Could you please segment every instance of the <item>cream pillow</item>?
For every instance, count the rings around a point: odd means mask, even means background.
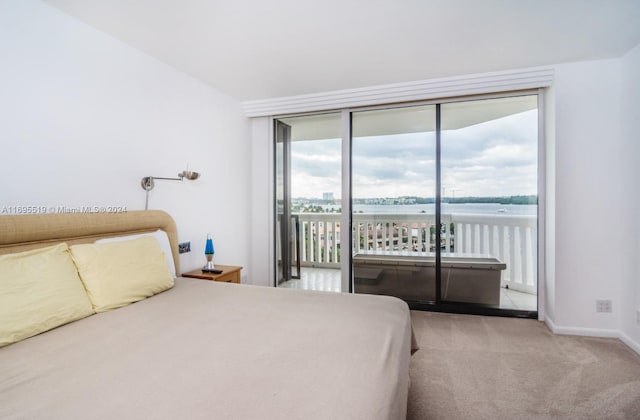
[[[164,253],[169,268],[173,277],[175,278],[176,270],[170,243],[167,234],[163,230],[159,229],[157,231],[150,233],[137,234],[122,236],[100,239],[95,241],[95,243],[107,243],[132,240],[144,236],[150,236],[155,237],[160,247]]]
[[[92,315],[94,311],[70,255],[67,244],[61,244],[24,252],[0,256],[0,347],[16,342],[64,324]]]
[[[167,265],[165,257],[156,240],[150,235],[131,240],[111,243],[74,245],[70,247],[72,255],[95,311],[102,312],[127,305],[168,289],[174,286],[174,280]]]

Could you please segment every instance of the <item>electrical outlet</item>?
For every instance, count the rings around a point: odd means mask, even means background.
[[[179,254],[186,253],[191,251],[190,245],[190,241],[186,241],[188,242],[183,242],[178,244],[179,250]]]
[[[612,311],[612,301],[610,300],[596,300],[596,312],[605,313],[611,313]]]
[[[636,312],[636,321],[639,325],[640,323],[640,310],[639,308]]]

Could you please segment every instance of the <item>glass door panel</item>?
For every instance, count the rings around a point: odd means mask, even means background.
[[[278,208],[276,224],[286,231],[276,237],[276,253],[286,254],[286,258],[279,258],[285,267],[277,285],[283,287],[330,291],[342,291],[341,283],[340,246],[342,163],[341,113],[329,113],[285,118],[276,121],[276,173],[281,169],[283,180],[279,181],[276,174],[276,202],[280,204],[279,187],[283,192],[282,209]],[[278,134],[278,124],[288,127],[288,133]],[[284,163],[278,164],[278,157],[282,153]],[[279,137],[285,138],[283,146],[279,141]],[[289,220],[285,228],[283,220]]]
[[[538,128],[537,95],[522,96],[441,104],[441,111],[442,241],[441,299],[445,301],[487,306],[503,309],[537,310],[537,220]]]
[[[291,254],[289,250],[289,243],[290,229],[288,224],[282,224],[283,220],[287,220],[290,216],[288,202],[290,183],[288,174],[290,163],[290,135],[291,127],[277,120],[274,123],[275,150],[274,151],[275,160],[274,164],[275,168],[275,218],[274,222],[275,230],[275,256],[276,262],[275,266],[276,270],[275,277],[276,285],[279,285],[291,278]]]
[[[413,301],[435,301],[435,243],[433,233],[435,226],[435,187],[436,165],[435,106],[428,105],[356,112],[352,113],[352,239],[353,283],[355,292],[391,295]]]

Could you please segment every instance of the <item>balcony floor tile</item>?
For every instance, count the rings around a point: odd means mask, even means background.
[[[294,279],[280,284],[279,287],[321,291],[341,292],[341,272],[337,269],[328,269],[308,267],[301,267],[301,279]],[[511,289],[501,288],[500,305],[500,309],[532,310],[531,311],[537,310],[537,296],[527,293],[516,291]]]

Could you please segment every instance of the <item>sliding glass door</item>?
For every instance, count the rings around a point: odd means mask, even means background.
[[[277,286],[389,295],[404,299],[416,308],[478,313],[512,312],[518,315],[534,316],[537,310],[538,224],[538,94],[532,93],[485,99],[448,101],[282,118],[275,124],[276,186],[276,228]],[[349,244],[340,244],[341,227],[347,228],[343,240],[351,233]],[[351,281],[348,288],[341,284],[340,271]],[[352,251],[341,255],[341,245]]]
[[[390,295],[409,300],[435,300],[435,240],[434,236],[436,208],[435,198],[436,178],[435,105],[421,106],[354,112],[352,119],[352,248],[354,292],[359,293],[370,293]]]
[[[342,182],[341,165],[342,160],[341,121],[340,112],[285,118],[275,120],[276,216],[276,285],[280,287],[309,289],[342,292],[340,264],[341,189]]]
[[[442,126],[441,145],[442,202],[441,207],[444,235],[451,240],[444,241],[442,265],[442,300],[507,309],[537,311],[537,265],[538,131],[537,94],[494,99],[448,103],[441,105]]]
[[[283,122],[276,120],[274,123],[274,131],[275,145],[274,149],[275,165],[275,184],[274,188],[275,194],[275,250],[276,284],[280,284],[292,277],[292,262],[294,255],[291,248],[290,225],[282,222],[290,220],[290,207],[289,203],[290,189],[290,178],[288,174],[290,173],[290,139],[291,127]]]

